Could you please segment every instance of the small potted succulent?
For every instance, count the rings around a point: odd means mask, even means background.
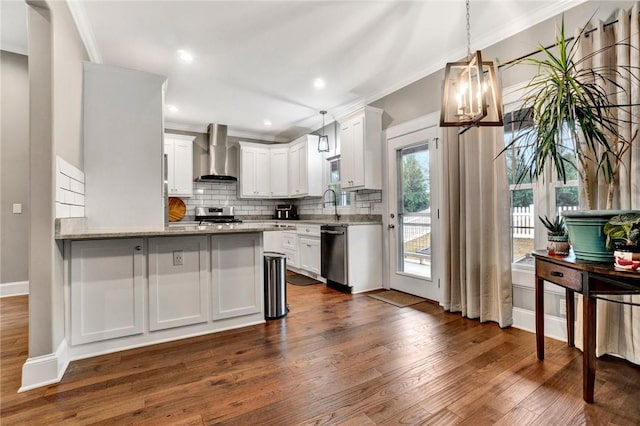
[[[618,269],[631,270],[640,272],[640,211],[632,211],[612,217],[604,226],[603,231],[606,236],[606,244],[609,249],[613,244],[615,248],[614,254],[615,266]]]
[[[547,230],[547,235],[548,239],[547,250],[550,255],[565,255],[569,254],[570,245],[569,242],[569,237],[564,219],[561,215],[558,215],[552,220],[545,216],[539,218]]]

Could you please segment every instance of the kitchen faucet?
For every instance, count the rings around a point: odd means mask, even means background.
[[[338,214],[337,207],[337,195],[334,189],[330,188],[329,188],[324,191],[324,192],[322,196],[323,200],[323,205],[327,205],[327,201],[325,201],[325,196],[328,191],[332,192],[334,196],[334,198],[333,202],[335,211],[334,216],[335,214],[335,220],[338,221],[340,220],[340,215]]]

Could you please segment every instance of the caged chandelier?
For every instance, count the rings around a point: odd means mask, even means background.
[[[500,99],[497,95],[497,86],[493,61],[483,61],[480,50],[471,55],[470,28],[470,11],[469,0],[466,0],[467,59],[466,61],[449,63],[446,64],[440,124],[441,127],[461,127],[459,134],[463,133],[474,126],[503,126],[503,119]]]

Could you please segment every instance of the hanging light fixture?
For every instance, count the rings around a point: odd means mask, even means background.
[[[325,121],[325,116],[327,112],[327,111],[322,110],[324,111],[319,111],[322,116],[322,128],[318,143],[318,152],[330,152],[328,136],[324,133]]]
[[[471,55],[470,28],[470,9],[469,0],[466,0],[467,60],[462,62],[455,62],[446,64],[440,127],[461,127],[460,134],[474,126],[503,126],[503,120],[501,102],[497,92],[497,85],[493,61],[483,61],[480,50]]]

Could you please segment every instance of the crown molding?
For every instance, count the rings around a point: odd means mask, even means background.
[[[84,6],[81,1],[71,1],[67,0],[66,2],[68,6],[77,29],[89,56],[89,59],[94,63],[102,63],[102,58],[98,49],[95,37],[85,11]]]

